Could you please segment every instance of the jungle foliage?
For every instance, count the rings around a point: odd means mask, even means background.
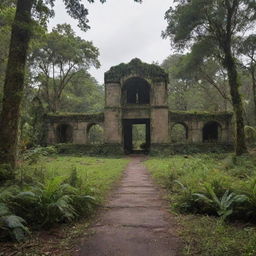
[[[2,182],[0,190],[0,241],[8,240],[21,241],[29,238],[33,230],[47,229],[52,228],[57,224],[66,223],[90,216],[102,201],[113,182],[119,178],[123,169],[127,162],[125,159],[115,159],[84,157],[61,157],[56,155],[56,150],[53,146],[30,151],[24,158],[24,162],[23,166],[16,170],[15,177],[10,180],[4,171],[4,167],[1,167],[0,172],[1,178],[5,178],[5,182],[1,179]]]
[[[213,58],[218,60],[226,72],[230,92],[230,96],[235,117],[236,129],[236,154],[239,155],[246,152],[245,136],[244,131],[244,121],[242,97],[239,91],[241,84],[237,69],[236,55],[237,37],[242,33],[248,33],[249,34],[253,32],[251,28],[255,25],[256,19],[255,15],[256,5],[255,1],[245,0],[225,0],[221,1],[217,0],[206,1],[202,0],[195,0],[187,1],[182,0],[176,1],[176,5],[168,10],[165,17],[167,21],[168,25],[166,29],[163,33],[163,37],[169,37],[174,47],[182,51],[185,49],[191,51],[187,58],[186,68],[198,69],[204,71],[202,67]]]
[[[256,179],[255,156],[251,155],[246,155],[239,157],[232,154],[200,154],[149,159],[146,164],[156,181],[166,188],[171,208],[177,213],[177,219],[182,226],[179,233],[184,237],[186,243],[184,250],[184,255],[254,255],[256,251],[255,242],[256,237],[255,222],[256,217],[255,214]]]
[[[18,0],[16,1],[8,0],[1,4],[1,11],[9,7],[13,8],[15,13],[10,24],[10,40],[7,44],[10,46],[6,49],[7,55],[7,60],[5,76],[3,80],[4,82],[2,108],[0,116],[0,138],[1,142],[0,147],[0,163],[8,163],[15,169],[17,162],[18,138],[21,105],[23,98],[25,83],[25,79],[26,63],[29,52],[29,47],[31,40],[35,34],[35,28],[39,26],[47,27],[47,22],[54,14],[53,8],[55,3],[54,0],[47,1],[25,0]],[[78,26],[85,31],[89,29],[87,16],[88,14],[88,9],[78,0],[63,0],[68,14],[73,18],[78,20]],[[62,73],[59,78],[60,88],[63,88],[65,81],[64,68],[61,64],[59,68]],[[54,93],[54,100],[59,99],[62,90],[57,90],[57,93]],[[91,59],[97,57],[97,53],[88,57]],[[93,45],[87,42],[87,48]],[[95,1],[89,0],[87,2],[92,3]],[[137,2],[142,2],[139,0],[133,0]],[[99,0],[103,3],[106,0]],[[56,111],[56,107],[54,107],[54,111]],[[91,63],[87,61],[86,64]],[[87,51],[89,55],[91,54]]]

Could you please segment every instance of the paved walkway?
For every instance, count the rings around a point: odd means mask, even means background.
[[[78,255],[83,256],[176,256],[180,255],[181,242],[175,234],[175,222],[166,209],[166,202],[160,198],[159,191],[153,183],[148,172],[142,163],[144,156],[134,156],[126,169],[124,176],[118,189],[114,192],[112,197],[106,206],[106,209],[101,214],[98,221],[89,230],[90,236],[85,237],[81,243]]]

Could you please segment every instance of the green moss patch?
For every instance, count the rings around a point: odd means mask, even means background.
[[[129,76],[129,75],[134,74],[138,75],[147,79],[150,79],[155,82],[167,82],[168,80],[168,76],[165,72],[160,66],[152,64],[143,63],[140,59],[136,58],[131,60],[128,64],[122,63],[117,66],[111,67],[110,70],[105,73],[105,83],[119,83],[122,77]]]

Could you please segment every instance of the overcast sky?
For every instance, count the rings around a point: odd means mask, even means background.
[[[71,24],[73,28],[79,36],[86,40],[93,41],[94,45],[99,48],[100,54],[99,60],[102,66],[97,70],[93,68],[89,72],[98,80],[99,84],[104,82],[104,73],[112,66],[118,65],[122,62],[128,62],[133,58],[137,57],[146,62],[151,63],[154,61],[162,62],[171,52],[170,42],[161,38],[161,31],[165,29],[167,24],[163,16],[172,3],[172,0],[144,0],[142,4],[135,3],[133,0],[108,0],[103,4],[99,3],[89,4],[85,2],[89,10],[89,24],[91,29],[86,32],[81,31],[76,25],[76,21],[72,20],[66,13],[61,0],[57,0],[55,10],[56,14],[54,19],[50,23],[50,27],[54,26],[59,23],[67,23]]]

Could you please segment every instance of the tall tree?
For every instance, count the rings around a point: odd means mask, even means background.
[[[173,54],[175,55],[171,55],[165,59],[161,65],[168,74],[169,78],[169,82],[168,91],[169,95],[168,99],[169,105],[172,109],[177,110],[188,110],[188,102],[186,98],[186,94],[193,85],[190,78],[186,77],[177,76],[177,67],[178,69],[180,63],[183,56],[184,55],[178,54]]]
[[[223,68],[219,64],[214,58],[208,58],[202,63],[198,61],[198,57],[191,53],[185,54],[174,54],[165,59],[162,66],[169,75],[169,105],[172,109],[179,110],[195,110],[218,111],[228,110],[230,101],[227,88],[226,72],[223,72]]]
[[[78,113],[80,112],[93,113],[103,111],[104,107],[104,86],[98,84],[96,80],[87,72],[83,70],[78,71],[72,80],[67,86],[60,103],[60,111],[67,112],[74,112]]]
[[[251,27],[255,24],[256,17],[255,13],[256,9],[256,2],[249,0],[177,0],[177,5],[173,8],[171,7],[166,13],[166,17],[168,24],[167,28],[163,35],[170,37],[175,46],[179,48],[193,45],[192,50],[196,48],[206,49],[204,53],[210,55],[214,52],[218,52],[218,57],[227,71],[232,103],[236,121],[236,130],[235,151],[238,156],[247,151],[245,142],[244,125],[242,100],[239,91],[240,82],[238,75],[234,48],[235,44],[235,39],[238,34],[245,31],[249,32]],[[217,51],[213,51],[214,47]]]
[[[8,55],[9,41],[10,43],[11,27],[12,23],[15,13],[15,5],[13,0],[8,0],[0,3],[0,55],[0,111],[1,113],[2,105],[2,98],[4,82],[5,73],[7,62]]]
[[[255,122],[256,124],[256,34],[253,34],[247,37],[243,40],[239,49],[239,53],[240,53],[243,55],[244,59],[242,59],[243,65],[250,75],[251,77],[252,89],[253,95]]]
[[[205,56],[205,51],[200,47],[198,48],[196,44],[195,47],[192,47],[192,52],[188,53],[181,58],[181,63],[177,66],[176,76],[177,78],[181,77],[188,76],[194,80],[200,86],[206,91],[211,86],[216,90],[223,100],[225,104],[220,104],[220,109],[223,109],[223,106],[227,111],[227,106],[230,98],[226,89],[227,75],[223,67],[219,64],[218,59],[214,56]],[[220,103],[220,101],[217,102]]]
[[[43,40],[34,51],[30,59],[30,62],[34,71],[34,75],[36,76],[35,80],[38,84],[40,93],[47,105],[48,111],[52,112],[56,112],[60,110],[60,103],[63,92],[67,86],[82,69],[87,70],[92,65],[99,68],[99,63],[98,59],[99,53],[97,48],[93,46],[92,42],[86,41],[75,35],[75,34],[70,25],[66,24],[58,24],[50,33],[46,34]]]
[[[33,3],[33,0],[18,0],[15,18],[12,27],[12,31],[9,55],[4,86],[4,91],[3,104],[0,121],[0,163],[9,163],[14,167],[16,163],[18,132],[18,128],[21,102],[24,85],[24,80],[25,66],[29,42],[31,34],[30,32],[31,20],[31,11]]]
[[[11,40],[10,44],[8,62],[6,72],[4,88],[3,105],[0,117],[0,163],[6,163],[14,167],[16,166],[17,152],[18,129],[20,108],[24,86],[25,65],[29,43],[31,36],[33,20],[32,19],[32,8],[33,10],[33,15],[37,18],[45,19],[50,13],[47,5],[53,6],[55,1],[56,0],[17,0],[16,7],[16,12],[12,28]],[[85,31],[89,28],[87,19],[88,11],[81,2],[81,0],[63,0],[69,15],[79,21],[79,27]],[[87,2],[92,3],[95,1],[93,0],[87,0]],[[106,0],[100,0],[103,4]],[[141,0],[133,0],[137,2],[141,2]]]

